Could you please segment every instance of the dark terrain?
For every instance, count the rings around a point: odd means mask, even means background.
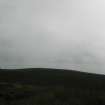
[[[8,70],[0,70],[0,105],[105,105],[105,75],[91,74],[92,73],[79,72],[72,70],[55,69],[39,68],[28,68],[30,69],[26,69]]]

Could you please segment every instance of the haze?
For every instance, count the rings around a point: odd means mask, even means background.
[[[99,73],[105,73],[105,0],[0,0],[0,67],[3,68],[9,68],[7,69],[34,67],[54,68],[71,69],[88,72]]]

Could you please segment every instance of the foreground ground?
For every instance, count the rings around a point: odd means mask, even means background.
[[[47,69],[46,70],[38,69],[30,69],[32,70],[27,70],[7,71],[9,70],[0,71],[0,105],[105,105],[105,77],[104,75],[100,75],[84,73],[71,71],[65,71],[55,70],[55,71]]]

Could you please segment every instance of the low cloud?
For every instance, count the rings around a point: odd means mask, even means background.
[[[104,64],[105,60],[105,28],[105,4],[104,0],[77,0],[40,0],[0,0],[0,56],[0,64],[1,68],[16,68],[39,67],[43,67],[62,68],[79,70],[89,72],[101,73],[105,73],[105,68]]]

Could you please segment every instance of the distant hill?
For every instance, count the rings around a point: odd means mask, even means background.
[[[44,68],[28,68],[26,69],[18,69],[10,70],[4,69],[6,70],[1,69],[0,72],[0,82],[18,83],[29,84],[44,86],[61,86],[70,87],[83,88],[90,89],[101,90],[105,90],[105,75],[101,75],[89,73],[81,72],[73,70],[56,69]]]

